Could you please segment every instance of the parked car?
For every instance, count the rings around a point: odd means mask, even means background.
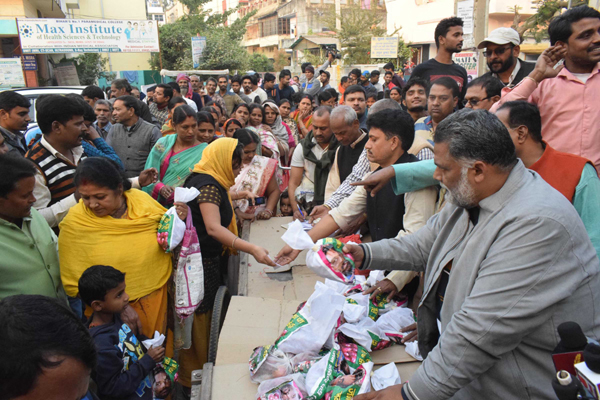
[[[38,126],[36,118],[35,106],[38,98],[42,95],[53,94],[65,95],[72,93],[80,94],[86,86],[53,86],[49,87],[26,88],[16,89],[14,91],[26,97],[30,101],[31,105],[29,113],[31,120],[26,133],[37,128]]]

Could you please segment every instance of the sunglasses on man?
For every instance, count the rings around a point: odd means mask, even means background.
[[[481,99],[464,99],[463,102],[462,102],[465,107],[470,103],[472,107],[476,107],[479,102],[492,98],[489,95],[488,97]]]
[[[511,50],[514,46],[511,44],[507,45],[509,46],[499,47],[497,48],[492,51],[485,49],[487,50],[483,52],[484,57],[488,58],[493,56],[494,54],[498,56],[500,56],[504,54],[507,50]]]

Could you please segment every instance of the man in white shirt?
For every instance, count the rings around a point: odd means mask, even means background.
[[[166,84],[169,85],[173,90],[173,98],[178,97],[180,97],[184,99],[188,105],[194,109],[194,111],[198,112],[198,107],[196,103],[192,100],[182,95],[181,90],[179,86],[176,82],[170,82]]]
[[[244,90],[244,94],[250,98],[252,102],[255,102],[259,104],[263,102],[268,99],[267,93],[263,89],[258,86],[258,74],[253,74],[251,75],[246,75],[242,77],[242,85]],[[258,95],[259,101],[255,101]]]
[[[319,205],[323,203],[328,174],[334,159],[336,150],[339,144],[330,128],[330,118],[331,108],[324,106],[317,108],[313,114],[312,131],[297,146],[292,157],[290,178],[288,190],[290,201],[294,211],[294,218],[302,221],[309,216],[299,209],[298,200],[303,197],[307,204],[314,204]]]

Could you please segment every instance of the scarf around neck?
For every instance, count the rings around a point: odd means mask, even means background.
[[[307,136],[301,141],[302,145],[303,155],[305,159],[315,164],[314,188],[315,196],[315,204],[320,205],[324,202],[325,189],[328,177],[328,175],[334,160],[336,151],[339,145],[339,143],[333,134],[330,140],[329,146],[325,154],[322,155],[321,159],[317,159],[315,155],[312,151],[313,147],[317,146],[318,144],[312,141],[313,137],[312,129]]]

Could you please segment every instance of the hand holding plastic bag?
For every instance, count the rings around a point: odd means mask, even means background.
[[[186,225],[185,221],[181,220],[177,214],[177,209],[174,205],[164,214],[159,223],[157,235],[157,240],[166,252],[170,252],[181,243],[186,229]],[[196,198],[200,194],[197,188],[185,188],[177,187],[175,190],[174,201],[177,202],[186,203]]]

